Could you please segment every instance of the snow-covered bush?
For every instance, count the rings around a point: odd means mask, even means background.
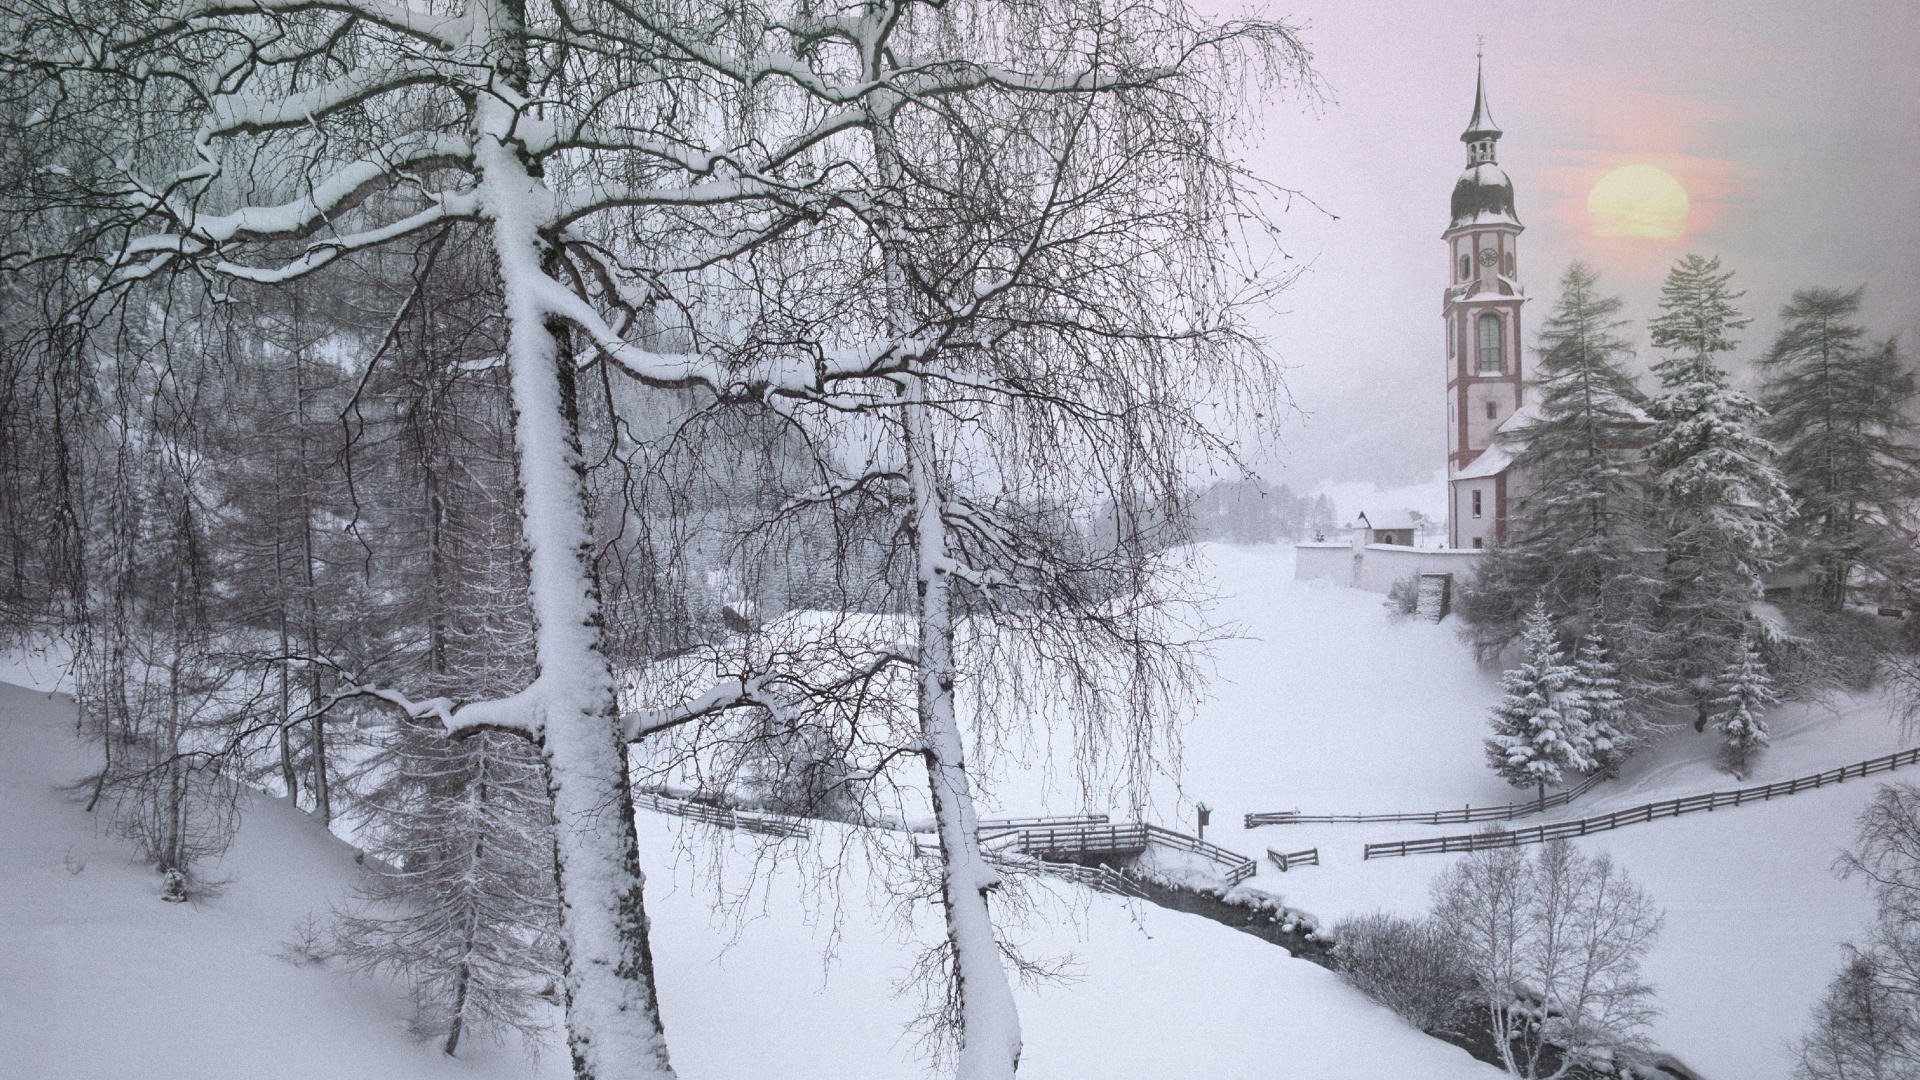
[[[1336,968],[1357,988],[1426,1033],[1459,1033],[1465,1026],[1475,986],[1456,938],[1431,918],[1409,918],[1377,912],[1344,920],[1334,926],[1332,959]]]
[[[1385,605],[1392,614],[1401,617],[1410,617],[1417,613],[1419,590],[1419,578],[1417,574],[1410,574],[1395,581],[1391,584]]]

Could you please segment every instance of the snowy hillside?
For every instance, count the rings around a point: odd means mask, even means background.
[[[1249,856],[1318,846],[1322,865],[1281,874],[1265,861],[1255,885],[1327,920],[1380,908],[1412,912],[1425,907],[1429,882],[1456,857],[1433,855],[1361,861],[1363,843],[1471,831],[1456,825],[1295,825],[1240,829],[1245,812],[1293,810],[1312,813],[1417,811],[1525,801],[1487,769],[1481,749],[1489,710],[1498,698],[1497,674],[1478,668],[1452,620],[1439,625],[1391,619],[1375,594],[1293,579],[1289,547],[1215,547],[1205,549],[1223,596],[1221,616],[1240,624],[1244,637],[1221,648],[1215,700],[1205,705],[1186,737],[1185,797],[1214,809],[1208,837]],[[1861,883],[1838,881],[1829,869],[1882,778],[1871,778],[1759,805],[1634,826],[1579,842],[1584,851],[1612,853],[1667,911],[1666,931],[1646,963],[1665,1013],[1652,1032],[1656,1041],[1710,1078],[1786,1077],[1786,1042],[1803,1031],[1810,1008],[1841,959],[1840,943],[1861,935],[1872,910]],[[1920,736],[1903,736],[1884,701],[1842,699],[1782,706],[1772,718],[1775,742],[1745,784],[1802,775],[1920,744]],[[1684,730],[1627,764],[1619,781],[1601,785],[1576,804],[1521,824],[1585,816],[1665,798],[1743,786],[1715,766],[1715,740]],[[1182,804],[1182,824],[1191,829],[1191,807]]]
[[[456,1062],[405,1036],[405,993],[321,966],[294,966],[276,956],[302,920],[345,900],[357,871],[349,848],[276,799],[253,799],[234,848],[210,876],[227,880],[221,895],[190,906],[160,903],[157,880],[58,787],[85,769],[68,701],[0,683],[0,949],[0,1035],[8,1046],[5,1074],[44,1080],[190,1080],[251,1075],[290,1079],[559,1077],[567,1072],[556,1036],[525,1058],[518,1047],[474,1046]],[[919,1003],[894,991],[932,922],[900,923],[863,850],[843,850],[831,834],[770,864],[766,848],[717,839],[705,826],[646,815],[641,826],[667,1026],[682,1076],[711,1077],[866,1078],[896,1080],[924,1072],[911,1039],[901,1032]],[[1496,1074],[1458,1050],[1420,1035],[1319,968],[1209,921],[1042,881],[1028,889],[1034,907],[1011,931],[1032,959],[1065,961],[1070,979],[1020,991],[1027,1046],[1021,1076],[1142,1078],[1180,1075],[1199,1060],[1217,1077],[1489,1077]],[[821,858],[837,863],[840,892],[828,891],[815,877]]]

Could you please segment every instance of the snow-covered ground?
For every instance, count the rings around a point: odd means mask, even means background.
[[[227,881],[219,895],[187,906],[161,903],[156,878],[58,787],[86,769],[66,699],[0,684],[0,983],[1,1074],[45,1080],[188,1080],[248,1076],[293,1080],[558,1078],[567,1072],[557,1037],[524,1052],[472,1042],[456,1062],[403,1033],[409,1007],[401,990],[320,966],[294,966],[275,956],[305,918],[345,900],[357,872],[350,849],[279,799],[252,799],[235,846],[210,875]],[[900,920],[864,849],[823,828],[813,844],[769,861],[767,848],[678,819],[643,815],[641,835],[666,1023],[682,1076],[895,1079],[925,1074],[905,1027],[919,1000],[896,992],[918,945],[938,930],[934,919]],[[1071,978],[1019,991],[1027,1041],[1022,1076],[1140,1078],[1188,1075],[1197,1061],[1218,1078],[1288,1075],[1365,1080],[1386,1076],[1464,1078],[1496,1075],[1460,1051],[1420,1035],[1322,970],[1255,939],[1199,918],[1044,881],[1029,885],[1033,908],[1010,931],[1030,958],[1063,962]],[[837,864],[837,889],[822,885],[821,863]]]
[[[302,917],[339,901],[352,884],[350,852],[278,802],[259,799],[220,875],[233,879],[224,895],[186,912],[153,900],[156,884],[115,839],[98,837],[50,785],[81,770],[61,723],[65,706],[9,689],[0,698],[0,911],[0,999],[0,1030],[36,1064],[26,1076],[116,1076],[137,1054],[147,1076],[223,1075],[224,1063],[285,1057],[326,1076],[528,1075],[517,1049],[488,1049],[455,1066],[403,1037],[404,995],[321,968],[295,969],[269,956]],[[1218,647],[1211,696],[1185,733],[1184,770],[1158,783],[1153,820],[1192,832],[1196,802],[1214,809],[1208,838],[1250,856],[1318,846],[1322,864],[1281,874],[1264,861],[1255,885],[1329,921],[1377,908],[1416,912],[1450,856],[1361,860],[1365,841],[1460,832],[1460,827],[1305,825],[1241,829],[1246,811],[1375,812],[1503,803],[1525,798],[1486,769],[1480,745],[1498,684],[1457,637],[1457,625],[1390,619],[1377,595],[1292,579],[1291,548],[1207,546],[1201,551],[1238,635]],[[903,1029],[918,1001],[894,992],[932,921],[901,919],[884,881],[899,877],[823,826],[812,844],[771,860],[757,845],[717,848],[707,827],[648,815],[641,822],[668,1031],[684,1076],[751,1076],[775,1060],[793,1077],[915,1076],[921,1059]],[[1068,958],[1075,980],[1020,991],[1027,1041],[1023,1077],[1181,1076],[1200,1060],[1214,1077],[1487,1075],[1458,1052],[1414,1033],[1316,967],[1203,919],[1038,882],[1032,911],[1010,933],[1037,960]],[[1786,1077],[1788,1043],[1870,911],[1865,889],[1829,870],[1881,777],[1764,804],[1629,827],[1579,843],[1612,854],[1667,910],[1666,931],[1646,965],[1665,1009],[1655,1041],[1712,1079]],[[1773,718],[1775,742],[1747,784],[1807,773],[1902,748],[1906,741],[1881,700],[1785,706]],[[1622,777],[1543,821],[1737,785],[1715,765],[1713,739],[1684,730],[1629,764]],[[984,783],[989,814],[1126,809],[1075,790],[1069,763],[1016,749]],[[0,670],[0,679],[44,680],[47,666]],[[837,863],[838,892],[816,884],[823,863]],[[564,1072],[551,1044],[536,1075]],[[735,899],[717,905],[716,881]]]
[[[1294,582],[1291,548],[1210,546],[1203,550],[1223,596],[1219,616],[1239,624],[1241,637],[1219,648],[1215,693],[1187,731],[1179,826],[1192,831],[1192,802],[1206,802],[1214,811],[1208,838],[1249,856],[1318,846],[1322,863],[1282,874],[1265,861],[1254,885],[1328,921],[1373,909],[1423,910],[1431,881],[1455,857],[1430,855],[1362,862],[1364,842],[1469,831],[1461,827],[1305,825],[1240,828],[1244,812],[1289,810],[1318,813],[1414,811],[1525,800],[1487,769],[1481,748],[1489,710],[1498,698],[1497,673],[1478,668],[1452,620],[1438,625],[1389,617],[1379,596],[1318,582]],[[1861,883],[1836,880],[1830,867],[1884,775],[1765,804],[1634,826],[1580,841],[1585,851],[1610,853],[1666,908],[1666,930],[1646,965],[1665,1010],[1654,1039],[1710,1078],[1786,1077],[1786,1043],[1803,1029],[1810,1008],[1841,959],[1840,942],[1860,936],[1872,910]],[[1772,718],[1775,740],[1746,785],[1801,775],[1920,744],[1920,735],[1904,736],[1883,700],[1842,700],[1783,706]],[[1678,795],[1743,786],[1716,766],[1714,738],[1687,728],[1627,765],[1620,781],[1602,785],[1568,808],[1521,823],[1577,817]]]

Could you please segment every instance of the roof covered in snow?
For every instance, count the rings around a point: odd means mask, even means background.
[[[1520,225],[1514,205],[1514,195],[1511,181],[1500,167],[1490,161],[1469,165],[1456,183],[1451,200],[1451,228],[1483,224],[1505,224]]]
[[[1377,531],[1384,530],[1412,530],[1418,528],[1420,523],[1416,520],[1411,510],[1404,509],[1396,511],[1388,510],[1370,512],[1362,511],[1356,515],[1356,519],[1345,527],[1349,528],[1363,528]]]

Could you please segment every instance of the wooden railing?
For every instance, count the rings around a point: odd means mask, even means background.
[[[1296,866],[1319,865],[1318,850],[1314,848],[1288,853],[1281,853],[1269,848],[1267,852],[1268,858],[1282,873]]]
[[[1258,870],[1257,862],[1238,853],[1206,841],[1155,825],[1144,825],[1150,841],[1199,854],[1222,867],[1230,884],[1237,884],[1254,876]]]
[[[634,794],[634,802],[637,807],[688,818],[731,829],[740,829],[768,835],[793,838],[810,836],[808,826],[796,820],[771,815],[743,812],[698,801],[670,797],[648,792]]]
[[[995,834],[1008,839],[1011,847],[1025,854],[1041,857],[1137,854],[1151,845],[1165,846],[1196,853],[1220,866],[1229,884],[1237,884],[1253,876],[1258,868],[1255,861],[1225,848],[1160,826],[1140,822],[1116,824],[1082,822],[1024,827]],[[983,839],[988,838],[983,826]]]
[[[1395,823],[1466,824],[1485,821],[1503,821],[1528,816],[1569,804],[1612,774],[1601,772],[1588,777],[1572,788],[1524,803],[1419,812],[1335,815],[1312,815],[1295,812],[1254,812],[1244,815],[1245,827],[1251,828],[1264,825],[1350,823]]]
[[[1035,859],[1021,861],[1017,866],[1068,880],[1096,890],[1142,899],[1148,899],[1146,891],[1128,875],[1103,864],[1090,866],[1074,863],[1054,862]]]
[[[1061,816],[1038,816],[984,819],[979,822],[978,834],[982,841],[1032,828],[1104,824],[1110,819],[1104,814]]]
[[[1461,852],[1539,843],[1594,834],[1659,819],[1770,800],[1919,763],[1920,748],[1913,748],[1806,776],[1729,791],[1706,793],[1646,804],[1586,818],[1519,829],[1365,844],[1364,859],[1428,853]]]

